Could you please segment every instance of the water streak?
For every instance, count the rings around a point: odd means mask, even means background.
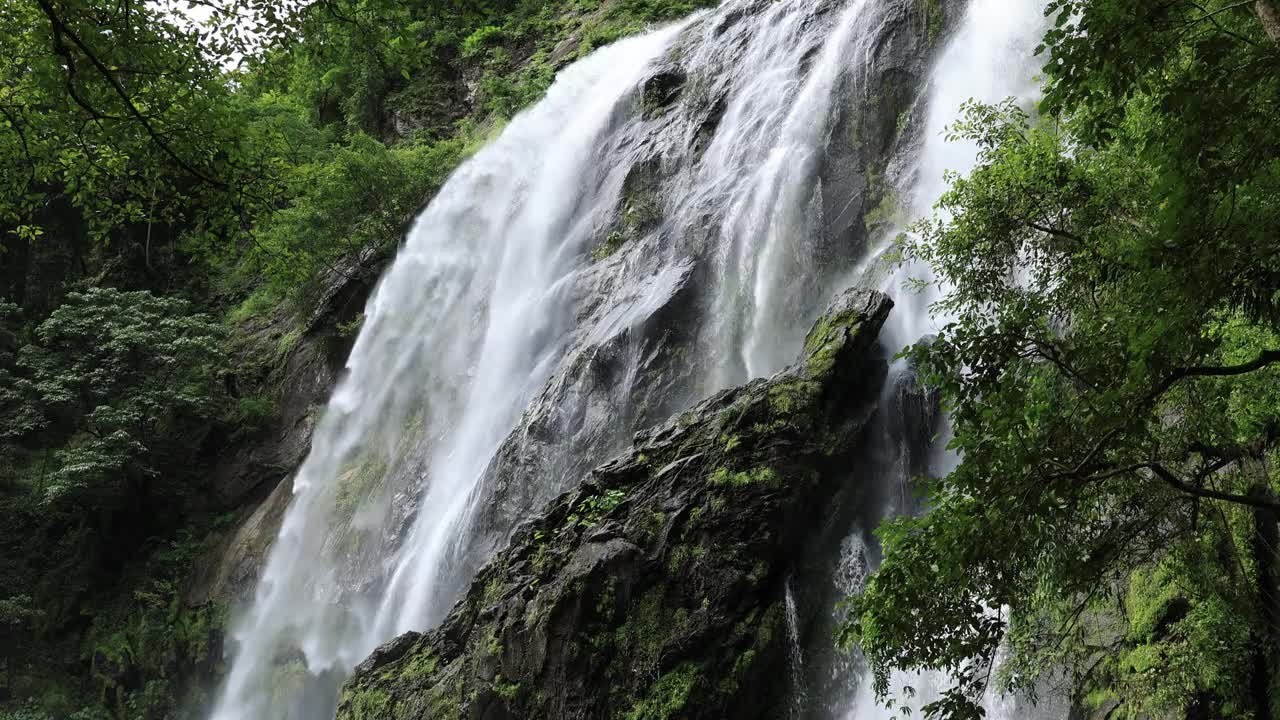
[[[801,634],[801,623],[794,585],[794,576],[788,576],[784,584],[784,605],[787,641],[787,656],[791,695],[789,706],[789,718],[801,718],[806,704],[804,649]]]
[[[978,148],[973,142],[946,140],[946,129],[960,119],[960,106],[969,99],[994,103],[1011,97],[1031,111],[1039,94],[1033,50],[1045,28],[1044,3],[1036,0],[972,0],[960,25],[937,62],[930,79],[923,141],[918,151],[907,159],[901,189],[907,199],[904,216],[912,219],[931,215],[936,201],[947,188],[945,176],[948,171],[966,175],[976,165]],[[930,308],[948,289],[931,283],[922,291],[909,280],[934,281],[927,267],[916,265],[897,269],[880,282],[881,288],[893,296],[897,305],[883,333],[886,344],[897,349],[925,338],[948,320]],[[883,707],[873,695],[871,679],[865,671],[848,673],[843,715],[847,720],[886,720],[901,716],[904,708],[919,717],[923,706],[939,698],[951,684],[947,676],[935,673],[893,674],[889,692],[898,704],[896,710]],[[857,527],[846,543],[835,579],[837,593],[846,595],[859,591],[868,571],[877,561],[873,538]],[[1035,708],[1016,697],[1004,697],[993,692],[983,701],[989,717],[996,720],[1065,719],[1068,708],[1054,701]],[[900,463],[881,471],[880,482],[892,489],[883,494],[892,499],[881,510],[880,518],[914,510],[905,502],[914,473]],[[929,452],[929,474],[940,475],[950,472],[959,458],[944,450],[948,432],[945,427]],[[874,255],[857,270],[865,276],[873,271],[878,259]],[[898,361],[893,371],[901,381],[905,361]],[[886,236],[886,242],[903,230],[900,226]]]
[[[824,218],[819,207],[822,191],[821,164],[830,147],[833,126],[841,107],[840,80],[852,70],[864,72],[888,3],[881,0],[850,0],[833,19],[833,7],[810,0],[784,0],[769,7],[760,18],[760,30],[750,35],[735,87],[716,133],[688,183],[688,201],[680,209],[691,226],[700,213],[716,212],[715,257],[717,291],[707,321],[706,336],[718,359],[708,371],[707,390],[730,386],[750,378],[768,376],[788,364],[828,290],[821,285],[818,247]]]

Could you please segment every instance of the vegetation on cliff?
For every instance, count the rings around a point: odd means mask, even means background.
[[[1047,673],[1100,717],[1280,718],[1280,596],[1277,548],[1280,484],[1272,472],[1280,443],[1280,154],[1275,132],[1280,102],[1280,49],[1270,3],[1056,0],[1048,9],[1060,19],[1044,40],[1048,95],[1036,119],[1010,104],[972,106],[953,132],[981,147],[980,166],[967,178],[956,177],[939,206],[943,218],[922,222],[903,246],[907,257],[927,262],[954,291],[938,307],[950,320],[936,340],[908,351],[938,388],[951,414],[961,463],[950,475],[929,483],[929,514],[892,521],[882,528],[885,562],[853,604],[845,640],[863,648],[884,694],[891,670],[934,668],[954,673],[960,683],[930,711],[944,717],[979,717],[975,701],[987,687],[993,661],[1003,645],[1011,652],[999,679],[1008,688],[1034,692]]]
[[[220,607],[186,607],[181,591],[193,561],[248,499],[260,498],[282,471],[259,467],[229,487],[216,470],[246,448],[279,441],[260,432],[278,419],[290,359],[304,348],[323,359],[345,354],[364,294],[419,209],[461,161],[510,115],[543,93],[558,67],[603,43],[706,3],[673,0],[435,3],[376,0],[274,1],[17,0],[0,5],[0,353],[0,713],[163,718],[198,706],[185,681],[217,671]]]

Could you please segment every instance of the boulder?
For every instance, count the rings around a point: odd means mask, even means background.
[[[758,718],[774,716],[785,703],[789,686],[785,579],[827,507],[846,484],[862,433],[880,398],[887,365],[876,338],[893,302],[875,291],[851,290],[842,295],[812,328],[798,362],[776,375],[716,394],[653,428],[636,434],[633,448],[595,470],[575,489],[559,497],[514,533],[512,543],[481,569],[468,591],[438,629],[400,636],[361,663],[342,691],[339,720],[471,718],[477,720],[624,718]]]

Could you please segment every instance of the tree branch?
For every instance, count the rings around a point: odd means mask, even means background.
[[[1154,401],[1170,389],[1173,385],[1182,380],[1191,377],[1225,377],[1242,375],[1253,372],[1280,361],[1280,350],[1264,350],[1252,361],[1240,365],[1228,366],[1194,366],[1175,369],[1170,375],[1158,384],[1148,395],[1146,399],[1148,403]]]
[[[1116,427],[1104,434],[1093,447],[1078,464],[1072,473],[1078,474],[1084,472],[1089,465],[1104,447],[1108,443],[1117,435],[1121,432],[1121,427]]]
[[[1194,2],[1190,3],[1202,13],[1201,17],[1191,24],[1193,26],[1199,23],[1199,20],[1208,19],[1213,26],[1219,31],[1244,43],[1251,46],[1258,45],[1250,39],[1232,31],[1221,24],[1215,17],[1218,13],[1209,11],[1206,7]],[[1185,31],[1178,36],[1179,40],[1185,33]],[[1247,4],[1247,0],[1241,3],[1241,5]],[[1261,3],[1264,0],[1256,0]]]
[[[7,107],[0,105],[0,115],[3,115],[18,137],[22,147],[23,155],[29,170],[27,185],[28,192],[37,184],[36,167],[36,162],[32,155],[24,129],[17,116],[10,113]]]
[[[1106,470],[1100,469],[1092,474],[1068,473],[1061,474],[1056,477],[1078,477],[1085,483],[1090,483],[1134,472],[1148,467],[1148,463],[1136,463],[1131,465],[1116,467]]]
[[[1049,343],[1042,343],[1033,338],[1028,340],[1036,350],[1038,355],[1051,363],[1066,375],[1074,379],[1079,383],[1092,390],[1097,390],[1096,386],[1078,373],[1063,360],[1053,345]]]
[[[1228,6],[1213,11],[1209,11],[1205,8],[1198,5],[1194,6],[1201,11],[1201,15],[1187,23],[1182,31],[1178,36],[1179,39],[1201,22],[1208,20],[1212,20],[1216,15],[1227,12],[1258,2],[1258,0],[1240,0],[1240,1]]]
[[[1055,228],[1030,220],[1024,220],[1024,223],[1031,229],[1048,234],[1052,236],[1070,240],[1077,243],[1083,243],[1083,240],[1078,236],[1068,231]]]
[[[1177,477],[1159,463],[1146,463],[1145,466],[1164,482],[1174,488],[1186,494],[1198,497],[1220,500],[1237,504],[1280,512],[1280,503],[1274,502],[1268,500],[1197,487],[1187,483]]]
[[[110,70],[87,45],[59,16],[48,0],[35,0],[51,23],[54,34],[56,48],[68,62],[68,71],[74,73],[74,59],[62,38],[68,38],[84,55],[111,87],[124,104],[127,111],[137,120],[159,148],[181,168],[198,180],[222,189],[229,188],[226,184],[213,178],[184,161],[169,145],[162,136],[152,125],[148,117],[135,106],[126,90]],[[97,112],[77,95],[69,80],[69,88],[75,101],[90,112]]]

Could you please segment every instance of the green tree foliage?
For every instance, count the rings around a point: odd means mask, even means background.
[[[264,193],[257,187],[270,173],[266,156],[243,142],[247,108],[234,97],[219,64],[225,57],[204,51],[198,34],[150,3],[84,2],[80,0],[19,0],[0,7],[0,130],[6,136],[0,147],[7,171],[1,179],[0,222],[7,224],[5,244],[51,234],[58,213],[74,210],[90,240],[105,241],[122,226],[183,223],[225,237],[236,230],[242,213]]]
[[[28,594],[0,598],[0,675],[0,687],[7,691],[12,685],[14,656],[30,642],[34,625],[43,615]]]
[[[504,0],[464,3],[340,0],[272,2],[265,0],[166,0],[141,4],[131,0],[16,0],[0,8],[0,159],[8,171],[0,179],[0,242],[12,271],[0,274],[0,295],[39,317],[54,309],[64,290],[51,276],[85,277],[104,267],[116,282],[134,287],[179,286],[205,292],[207,286],[242,294],[265,272],[280,295],[332,281],[370,243],[384,250],[403,234],[411,211],[421,206],[472,146],[486,137],[485,124],[499,123],[541,95],[560,66],[598,45],[709,3],[671,0],[575,0],[571,3]],[[368,181],[385,172],[406,182],[384,184],[381,196],[364,192]],[[360,209],[395,221],[355,224],[349,216]],[[342,191],[363,197],[348,208],[337,208],[331,198]]]
[[[221,326],[202,316],[192,314],[188,302],[171,298],[158,298],[148,293],[96,288],[73,294],[35,330],[34,341],[20,350],[15,369],[28,396],[16,409],[18,429],[38,424],[41,434],[18,439],[30,440],[46,448],[57,445],[55,469],[37,479],[47,502],[70,497],[99,507],[121,497],[144,502],[160,469],[198,443],[226,407],[222,377],[227,365],[220,348]]]
[[[978,142],[980,164],[969,177],[953,177],[938,219],[922,222],[904,252],[931,265],[951,294],[935,308],[946,323],[937,340],[911,348],[909,354],[947,401],[961,463],[950,475],[928,484],[931,508],[925,517],[894,520],[881,529],[885,561],[852,605],[844,640],[862,646],[884,694],[891,669],[940,669],[954,674],[958,684],[929,713],[949,717],[979,717],[974,701],[987,688],[993,661],[1003,642],[1013,653],[1002,678],[1010,688],[1031,692],[1044,671],[1053,670],[1090,702],[1117,701],[1124,717],[1200,712],[1223,717],[1280,717],[1280,595],[1277,591],[1277,485],[1270,471],[1280,434],[1280,243],[1280,158],[1274,125],[1280,108],[1280,55],[1258,13],[1265,3],[1058,0],[1048,8],[1059,20],[1046,37],[1046,114],[1037,122],[1013,105],[971,105],[953,135]]]
[[[0,302],[0,417],[3,421],[0,425],[0,463],[9,468],[19,459],[17,442],[23,438],[31,436],[45,425],[45,420],[42,414],[28,399],[34,394],[34,388],[16,372],[19,347],[19,335],[22,329],[20,308],[11,303]]]
[[[62,305],[28,334],[20,346],[0,360],[5,381],[0,406],[0,432],[6,440],[0,491],[0,581],[21,594],[0,602],[0,629],[13,653],[2,658],[11,677],[21,657],[24,668],[56,646],[56,631],[106,600],[94,591],[116,584],[120,570],[152,543],[151,536],[171,531],[200,502],[206,481],[188,464],[202,456],[206,438],[224,437],[235,414],[223,380],[228,368],[221,344],[225,330],[180,299],[102,288],[69,293]],[[184,624],[132,621],[129,610],[108,615],[139,633],[147,632],[191,648],[207,646],[208,638],[181,636]],[[144,618],[177,611],[175,582],[168,579],[162,599],[155,588],[129,602]],[[151,579],[134,580],[140,587],[175,574],[156,571]],[[10,685],[29,691],[28,680],[14,680]],[[184,611],[173,616],[189,623],[192,616]],[[100,652],[95,649],[86,659],[94,663]]]
[[[286,182],[294,201],[260,225],[256,245],[246,256],[245,262],[260,264],[278,293],[294,292],[293,301],[304,306],[315,298],[301,288],[314,288],[316,279],[332,282],[337,277],[367,272],[386,258],[424,202],[442,185],[468,147],[461,139],[434,142],[406,143],[391,148],[367,135],[355,135],[347,145],[328,150],[312,161],[290,169]]]

